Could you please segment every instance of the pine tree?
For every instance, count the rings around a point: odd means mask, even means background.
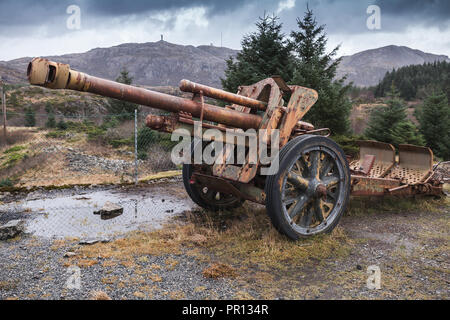
[[[281,30],[282,24],[278,22],[279,18],[276,15],[270,16],[265,15],[256,23],[257,31],[244,37],[241,43],[242,49],[237,55],[235,60],[231,57],[226,61],[227,65],[225,72],[225,79],[221,79],[223,88],[228,91],[235,93],[240,85],[250,85],[274,75],[280,75],[286,81],[290,81],[292,77],[292,67],[293,57],[291,53],[291,46],[285,37]]]
[[[110,112],[118,116],[118,118],[123,120],[128,119],[132,119],[134,116],[134,111],[139,107],[136,104],[128,102],[115,99],[109,99],[110,107]],[[125,67],[120,73],[119,77],[114,81],[125,84],[131,85],[133,81],[133,78],[129,76],[129,72]]]
[[[441,91],[439,92],[434,92],[427,97],[419,114],[420,130],[424,137],[428,146],[436,153],[436,155],[446,160],[450,160],[450,106],[446,94]]]
[[[406,107],[403,101],[399,98],[399,93],[396,88],[392,85],[389,100],[386,102],[388,106],[381,106],[374,109],[371,113],[365,135],[370,139],[393,144],[395,145],[409,143],[407,144],[421,145],[425,144],[423,138],[414,124],[407,119]]]
[[[47,102],[45,107],[46,113],[47,111],[48,116],[46,124],[47,129],[48,128],[54,128],[56,127],[56,123],[55,114],[52,106],[50,102]]]
[[[25,109],[25,127],[33,127],[36,125],[35,112],[32,108],[33,107],[29,107]]]
[[[325,25],[319,26],[311,10],[307,6],[307,10],[303,19],[297,19],[299,31],[293,31],[291,35],[296,54],[296,62],[295,69],[291,83],[314,89],[318,91],[319,97],[318,101],[307,114],[305,118],[314,124],[319,127],[327,127],[337,134],[344,134],[349,132],[349,117],[352,106],[347,94],[352,85],[343,85],[345,78],[335,81],[336,72],[341,59],[333,60],[337,53],[339,47],[334,48],[330,53],[326,53],[326,49],[327,39],[324,31]]]
[[[47,121],[46,123],[46,127],[49,128],[54,128],[56,127],[56,123],[55,114],[52,112],[51,111],[48,115]]]
[[[17,97],[15,93],[11,93],[9,97],[10,98],[5,100],[7,101],[9,106],[14,109],[17,107],[18,107],[18,101]]]

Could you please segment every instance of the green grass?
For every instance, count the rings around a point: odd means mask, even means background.
[[[0,187],[12,187],[14,186],[14,182],[8,178],[0,180]]]
[[[4,150],[4,154],[8,154],[15,153],[28,149],[24,146],[17,145],[19,146],[15,146],[10,148],[5,151]]]
[[[3,162],[2,165],[2,167],[7,168],[11,167],[15,165],[19,162],[27,158],[29,158],[28,157],[27,153],[10,153]]]
[[[434,212],[439,211],[440,208],[446,205],[446,201],[445,197],[437,198],[430,196],[404,197],[387,196],[382,197],[352,197],[346,214],[350,216],[359,216],[384,213],[399,213],[419,211],[423,211]]]

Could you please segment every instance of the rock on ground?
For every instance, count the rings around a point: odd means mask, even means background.
[[[0,240],[5,240],[13,238],[22,233],[24,229],[23,226],[23,221],[21,220],[12,220],[0,227]]]

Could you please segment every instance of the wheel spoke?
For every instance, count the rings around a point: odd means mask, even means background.
[[[321,201],[320,199],[316,199],[314,203],[314,215],[317,221],[322,222],[324,220],[323,213],[323,209],[321,205]]]
[[[298,198],[297,202],[289,208],[288,213],[291,218],[292,219],[299,214],[307,203],[309,199],[306,195],[303,195],[299,198]]]
[[[327,176],[322,179],[322,181],[325,185],[327,188],[327,189],[332,187],[338,184],[340,180],[339,177],[335,176]]]
[[[303,173],[303,175],[307,176],[308,170],[308,166],[305,161],[305,160],[302,155],[302,157],[301,157],[297,160],[295,164],[296,164],[297,170],[299,173]]]
[[[336,196],[335,192],[330,191],[332,190],[327,190],[327,196],[328,196],[334,200],[336,200]]]
[[[309,166],[310,171],[310,175],[313,177],[319,177],[320,161],[320,151],[312,151],[311,150],[309,159],[310,161],[310,168]]]
[[[334,162],[330,160],[330,159],[327,155],[323,161],[322,160],[320,174],[320,178],[322,178],[328,175],[333,167],[334,166]]]
[[[293,172],[290,172],[288,176],[288,182],[292,184],[296,187],[301,189],[304,190],[308,188],[309,182],[308,180]]]
[[[296,200],[297,202],[298,197],[294,197],[292,198],[288,198],[281,200],[283,201],[283,205],[287,206],[295,202]]]
[[[313,210],[310,206],[306,211],[302,217],[300,222],[300,226],[308,228],[311,224],[313,215]]]
[[[327,212],[331,211],[334,207],[334,203],[325,201],[323,200],[321,200],[322,208],[325,207],[329,208],[328,209],[328,210],[325,211]]]

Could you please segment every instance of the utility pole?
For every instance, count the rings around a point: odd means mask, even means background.
[[[2,103],[3,121],[3,143],[6,148],[7,140],[7,129],[6,127],[7,125],[6,120],[7,122],[6,111],[6,92],[5,92],[1,76],[0,77],[0,91],[2,99]]]

